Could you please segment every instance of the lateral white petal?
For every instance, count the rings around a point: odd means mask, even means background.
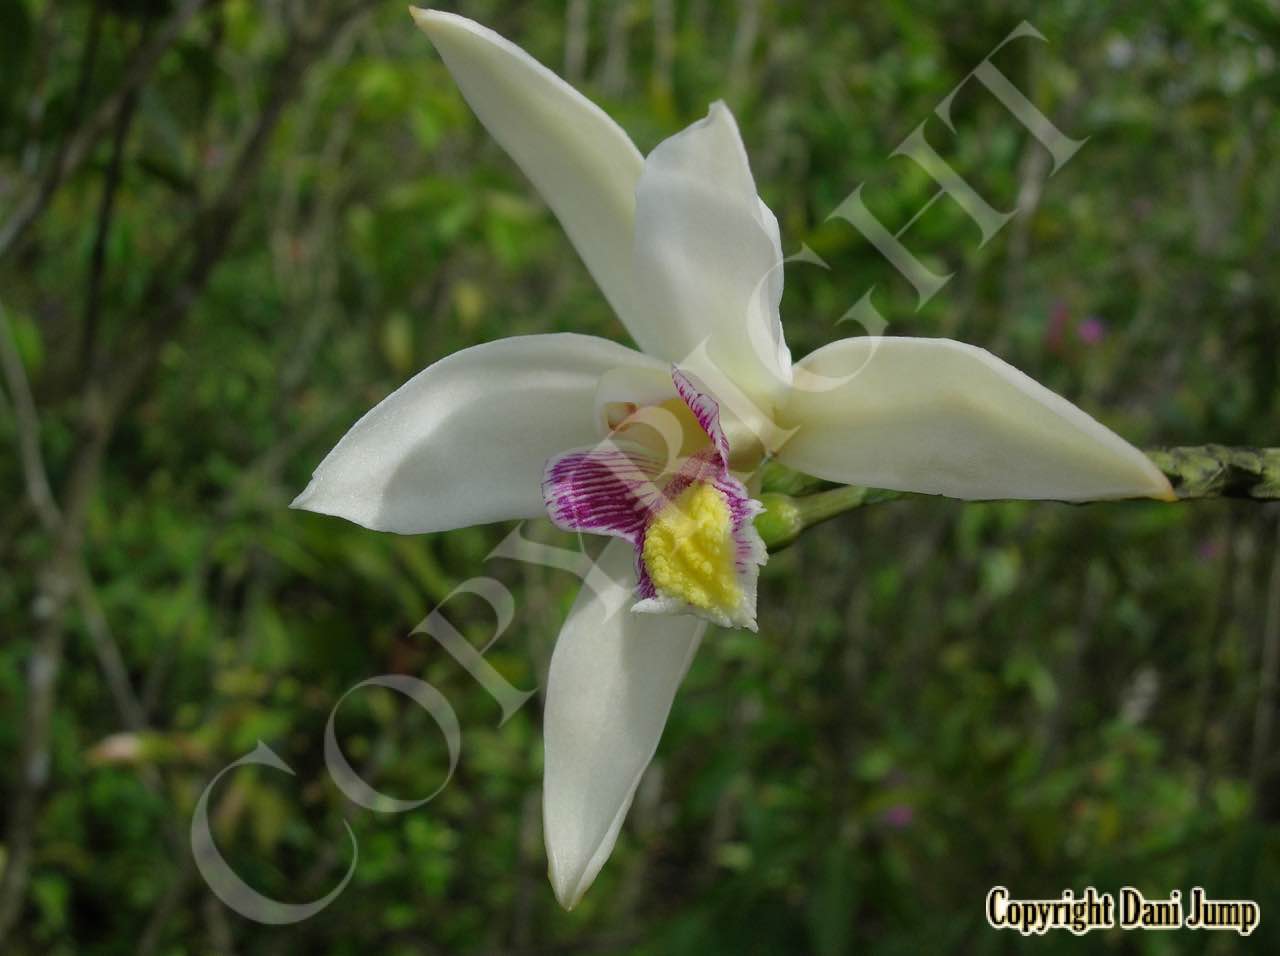
[[[776,219],[758,198],[742,140],[732,114],[721,101],[712,105],[707,117],[659,144],[645,161],[636,196],[635,281],[644,294],[655,324],[662,324],[663,356],[690,368],[712,384],[717,376],[688,358],[705,341],[709,358],[719,370],[758,402],[782,392],[790,378],[790,357],[784,342],[778,310],[782,289],[782,256]]]
[[[590,336],[563,333],[506,338],[459,351],[428,367],[372,409],[354,425],[316,469],[312,481],[291,507],[342,517],[372,529],[408,533],[439,531],[488,522],[544,515],[541,483],[546,460],[566,450],[595,441],[601,432],[595,420],[594,397],[598,381],[606,371],[621,366],[653,367],[658,362],[610,341]]]
[[[476,116],[534,184],[558,218],[598,285],[642,351],[657,353],[661,343],[657,330],[648,326],[647,313],[634,302],[631,269],[636,187],[644,160],[626,133],[601,109],[513,43],[473,21],[453,14],[410,8],[417,23],[434,44]]]
[[[983,349],[944,339],[862,337],[843,340],[819,349],[797,364],[794,386],[783,412],[787,424],[799,429],[778,455],[787,466],[828,480],[966,499],[1024,498],[1076,501],[1132,497],[1172,498],[1168,480],[1143,453],[1077,407]]]
[[[707,625],[695,617],[638,615],[630,611],[636,584],[631,545],[616,539],[606,547],[599,561],[599,573],[587,579],[560,634],[549,667],[545,714],[544,829],[551,881],[558,899],[565,908],[573,908],[594,880],[611,851],[642,774],[653,757],[675,695]]]

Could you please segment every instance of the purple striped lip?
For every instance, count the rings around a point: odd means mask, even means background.
[[[689,375],[673,366],[672,377],[677,393],[707,437],[707,444],[669,467],[650,452],[618,437],[618,430],[594,446],[567,452],[548,461],[542,487],[548,514],[556,525],[567,530],[603,534],[627,540],[635,547],[638,603],[633,610],[673,613],[695,613],[726,626],[755,627],[756,577],[768,554],[752,522],[763,506],[750,498],[744,485],[730,473],[728,464],[730,448],[720,422],[718,403]],[[658,513],[696,482],[710,484],[728,505],[739,589],[743,597],[739,607],[708,611],[657,591],[643,560],[646,529]]]

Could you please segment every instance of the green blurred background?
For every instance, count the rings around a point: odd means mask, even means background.
[[[329,0],[1,0],[0,10],[0,262],[6,400],[0,408],[0,792],[5,818],[0,951],[22,954],[918,953],[1019,951],[1027,941],[986,928],[982,901],[995,882],[1026,898],[1131,884],[1154,896],[1193,886],[1263,904],[1256,935],[1112,933],[1035,940],[1042,952],[1274,952],[1280,941],[1280,758],[1275,657],[1280,640],[1280,515],[1256,503],[1054,505],[913,500],[867,507],[811,532],[763,571],[759,634],[713,631],[703,645],[611,862],[577,911],[561,912],[546,881],[540,827],[540,697],[502,725],[495,701],[415,625],[460,582],[485,573],[514,590],[517,618],[486,656],[516,687],[537,688],[577,580],[566,573],[487,557],[508,526],[402,539],[286,508],[322,456],[360,414],[420,368],[457,349],[503,335],[569,330],[621,337],[622,331],[541,200],[474,119],[403,4]],[[795,356],[857,330],[837,321],[873,282],[893,334],[946,335],[991,348],[1139,444],[1277,444],[1280,256],[1280,12],[1272,1],[833,3],[539,0],[458,5],[578,84],[648,149],[725,98],[738,117],[762,194],[779,217],[788,254],[806,244],[831,266],[789,265],[783,317]],[[353,683],[392,671],[424,677],[445,693],[462,720],[462,763],[443,794],[416,811],[380,815],[347,803],[324,770],[323,731],[331,708]],[[910,287],[849,224],[826,217],[859,182],[871,209],[896,229],[932,194],[933,182],[892,148],[924,120],[930,143],[995,206],[1024,211],[988,245],[956,205],[943,200],[911,229],[911,248],[954,280],[919,313]],[[390,692],[367,688],[344,703],[336,725],[347,754],[386,793],[416,799],[436,788],[447,769],[441,736],[424,712]],[[349,865],[346,819],[360,843],[354,880],[321,915],[289,927],[260,926],[221,906],[195,871],[187,841],[193,805],[211,777],[263,739],[297,772],[242,769],[213,790],[214,832],[235,870],[262,892],[293,902],[322,896]],[[994,62],[1083,149],[1050,180],[1048,153],[976,83],[957,96],[953,135],[931,111],[1025,17],[1048,39],[1011,43]],[[488,605],[464,596],[444,611],[479,646],[493,634]],[[34,451],[43,455],[55,505],[41,496]],[[526,533],[563,546],[573,541],[534,524]]]

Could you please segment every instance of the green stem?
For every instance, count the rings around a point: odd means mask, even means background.
[[[1169,479],[1179,501],[1218,498],[1234,498],[1261,501],[1280,500],[1280,448],[1255,448],[1208,445],[1150,450],[1146,453]],[[756,518],[756,526],[771,552],[788,546],[806,529],[855,508],[917,495],[890,490],[837,485],[795,472],[776,462],[769,462],[762,471],[760,499],[766,510]]]
[[[1280,448],[1229,447],[1211,444],[1202,446],[1184,447],[1151,450],[1146,453],[1169,479],[1180,500],[1226,497],[1259,500],[1280,500]]]

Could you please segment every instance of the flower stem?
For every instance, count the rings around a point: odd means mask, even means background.
[[[1211,444],[1202,446],[1166,448],[1148,451],[1147,455],[1167,476],[1180,500],[1226,497],[1259,500],[1280,500],[1280,448],[1231,447]]]
[[[1280,448],[1231,447],[1210,445],[1148,450],[1147,455],[1170,480],[1179,501],[1226,498],[1266,501],[1280,500]],[[756,518],[756,526],[771,552],[788,546],[806,529],[838,515],[863,506],[919,495],[883,489],[838,485],[795,472],[776,462],[766,464],[762,477],[760,499],[766,510]]]

